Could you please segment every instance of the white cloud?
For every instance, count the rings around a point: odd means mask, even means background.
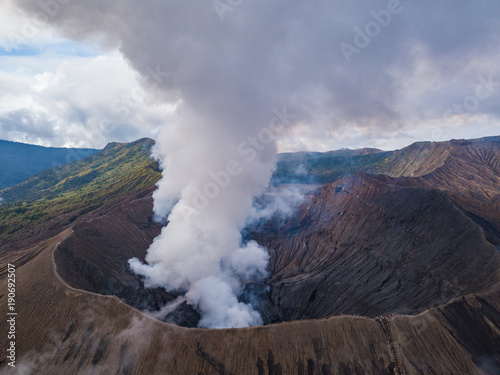
[[[29,18],[12,4],[14,0],[0,0],[0,71],[12,76],[3,78],[0,114],[22,108],[37,111],[31,118],[42,118],[41,113],[51,113],[58,135],[62,127],[67,128],[65,138],[45,139],[29,134],[16,134],[16,139],[48,144],[81,144],[82,128],[91,132],[100,131],[111,140],[120,135],[122,140],[130,140],[135,136],[152,135],[167,112],[139,105],[132,113],[118,103],[115,107],[127,121],[111,116],[111,121],[102,121],[103,115],[115,101],[111,97],[128,84],[125,93],[118,93],[118,99],[130,93],[137,83],[130,72],[124,82],[101,82],[98,96],[87,89],[88,94],[105,100],[83,100],[84,89],[67,97],[69,102],[61,108],[62,100],[49,105],[51,100],[65,95],[69,86],[58,72],[65,68],[62,62],[81,68],[76,61],[96,57],[96,41],[106,48],[118,47],[142,74],[151,66],[161,63],[161,68],[173,74],[162,84],[168,93],[195,97],[197,108],[218,108],[223,103],[228,123],[248,116],[253,121],[267,122],[262,116],[250,117],[257,112],[269,117],[272,107],[289,104],[301,118],[288,137],[280,139],[280,151],[311,150],[326,150],[331,148],[380,145],[385,148],[394,148],[421,139],[411,137],[417,134],[434,139],[433,134],[454,132],[443,114],[450,105],[469,96],[477,75],[494,73],[499,80],[500,71],[495,64],[498,59],[498,24],[492,15],[499,7],[494,1],[488,1],[481,7],[471,4],[461,4],[455,13],[448,10],[457,5],[448,0],[438,4],[404,3],[404,10],[348,65],[338,48],[339,42],[352,42],[353,28],[363,26],[374,5],[367,1],[356,4],[321,1],[313,6],[279,3],[270,8],[266,2],[244,4],[226,15],[223,24],[210,3],[185,13],[181,4],[160,3],[154,8],[138,4],[138,12],[123,10],[137,6],[127,1],[118,7],[91,2],[82,7],[77,0],[58,6],[58,12],[52,16],[34,0],[17,1],[31,14]],[[496,127],[499,115],[497,93],[469,118],[487,114]],[[487,127],[468,120],[469,131],[460,131],[463,123],[456,125],[456,132],[469,138],[491,134]],[[42,80],[27,92],[18,87],[37,76]],[[257,94],[247,95],[242,107],[238,101],[243,92],[234,89],[237,85]],[[31,94],[36,88],[46,90],[44,104]],[[95,78],[103,78],[97,60],[93,67],[87,66]],[[54,109],[74,112],[71,116],[54,119]],[[54,82],[43,83],[43,79],[60,79],[61,95],[57,95]],[[82,74],[81,85],[86,86],[90,74]],[[67,36],[87,43],[69,42],[61,36]],[[37,21],[45,11],[48,24]],[[117,75],[124,66],[117,57]],[[89,122],[74,122],[85,114]],[[435,123],[442,119],[447,132]],[[238,33],[224,32],[237,26]],[[110,52],[109,58],[116,58],[116,53]],[[243,115],[243,108],[248,108],[250,112]],[[219,69],[226,78],[220,80]],[[145,24],[140,19],[147,16],[148,20]],[[1,137],[14,137],[4,132]],[[431,14],[427,10],[430,5],[434,10]]]
[[[143,137],[155,137],[159,127],[169,119],[175,109],[175,105],[159,104],[142,89],[138,75],[118,52],[109,50],[105,56],[92,42],[82,43],[67,40],[47,25],[25,15],[12,5],[11,0],[0,0],[0,138],[10,140],[50,146],[75,146],[100,148],[110,141],[131,141]]]
[[[10,0],[2,0],[0,3],[0,49],[10,51],[18,49],[22,47],[31,46],[39,46],[54,43],[62,39],[50,28],[46,24],[23,14],[18,8],[14,6]]]
[[[60,60],[45,55],[27,56],[0,56],[0,106],[0,137],[6,139],[46,145],[69,146],[102,147],[109,141],[131,141],[141,137],[155,137],[157,130],[171,115],[175,107],[167,104],[159,105],[151,105],[146,90],[142,90],[136,74],[118,53],[108,55],[96,56],[66,56]]]
[[[285,136],[278,140],[278,148],[280,152],[318,151],[323,152],[345,148],[357,149],[367,147],[385,150],[395,150],[419,141],[445,141],[453,139],[470,139],[491,136],[496,136],[500,134],[500,119],[494,116],[479,113],[475,114],[464,114],[447,117],[426,118],[416,119],[392,132],[380,132],[365,128],[360,128],[353,124],[335,129],[320,129],[304,125],[295,127]]]

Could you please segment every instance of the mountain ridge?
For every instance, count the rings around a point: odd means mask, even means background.
[[[106,202],[118,197],[132,194],[147,188],[153,187],[160,177],[160,172],[156,163],[150,158],[150,150],[154,142],[149,139],[143,139],[127,144],[115,143],[96,154],[76,162],[45,171],[15,186],[0,191],[0,195],[4,200],[0,208],[0,239],[3,243],[8,239],[17,235],[28,237],[33,237],[34,233],[29,231],[33,228],[42,225],[42,233],[44,223],[53,222],[51,225],[59,229],[70,224],[80,216],[85,213],[102,206]]]
[[[94,154],[100,150],[88,148],[64,148],[46,147],[11,141],[0,140],[0,177],[0,190],[17,184],[45,170],[52,168],[85,158]]]
[[[491,145],[500,145],[500,136],[486,137],[470,140],[453,140],[441,142],[417,142],[398,150],[388,151],[369,149],[373,152],[359,152],[367,149],[353,150],[347,155],[340,150],[339,152],[283,154],[278,159],[277,169],[272,180],[272,184],[278,185],[292,181],[298,183],[331,183],[351,174],[361,172],[371,174],[386,174],[393,177],[420,177],[433,171],[444,164],[448,156],[457,149],[489,147]],[[313,155],[309,159],[307,155]]]
[[[44,172],[8,189],[0,190],[0,196],[3,200],[0,210],[0,238],[3,242],[44,222],[53,221],[52,227],[61,228],[56,217],[65,218],[67,226],[80,214],[99,207],[117,194],[122,196],[126,194],[153,187],[161,176],[158,164],[150,158],[150,151],[155,141],[146,137],[131,143],[110,143],[103,150],[88,158]],[[500,210],[500,196],[495,186],[499,181],[500,163],[497,158],[490,168],[493,172],[483,178],[483,182],[488,180],[488,190],[475,197],[474,204],[479,204],[473,207],[451,186],[442,178],[447,175],[446,168],[442,177],[436,167],[471,169],[466,160],[480,152],[485,145],[494,147],[493,155],[497,155],[500,149],[500,136],[468,140],[455,140],[444,142],[419,142],[397,151],[382,151],[373,149],[369,152],[360,152],[354,150],[354,155],[346,157],[345,150],[339,150],[341,156],[335,152],[321,154],[319,165],[314,161],[309,164],[303,160],[302,154],[285,154],[286,161],[280,160],[270,185],[278,185],[286,183],[331,183],[350,175],[361,172],[371,174],[385,174],[395,177],[408,177],[418,170],[426,170],[427,174],[417,173],[423,185],[437,185],[454,195],[471,214],[480,217],[490,210],[488,206],[492,203]],[[441,153],[437,156],[431,150],[440,148],[462,159],[457,165],[446,166]],[[125,155],[133,154],[138,166],[129,165],[121,169],[118,160],[110,163],[121,151]],[[422,148],[430,151],[422,154],[420,165],[416,166],[414,162],[408,163],[409,155]],[[500,219],[491,213],[487,218],[496,228],[500,228]],[[103,170],[112,178],[107,179],[97,175]],[[469,178],[468,186],[475,188]],[[469,151],[461,154],[455,150]],[[125,175],[129,179],[119,180]],[[429,159],[429,155],[434,155],[434,159]],[[469,174],[478,172],[473,169]],[[466,180],[462,175],[461,183]]]
[[[244,298],[258,297],[266,326],[243,329],[210,330],[180,327],[153,318],[136,309],[157,309],[174,297],[161,290],[144,289],[140,279],[126,267],[131,255],[143,260],[148,246],[164,224],[154,223],[152,194],[160,169],[150,158],[151,143],[112,144],[99,155],[63,170],[58,182],[64,185],[94,168],[111,174],[110,182],[99,187],[95,180],[78,179],[62,198],[56,187],[39,190],[40,177],[24,184],[40,195],[34,201],[8,202],[0,208],[0,226],[15,222],[23,226],[0,246],[0,289],[7,290],[6,263],[16,264],[18,310],[28,324],[19,324],[17,334],[19,367],[38,374],[110,373],[123,375],[172,373],[179,374],[326,375],[391,374],[400,369],[408,374],[494,374],[500,367],[500,233],[496,220],[500,212],[497,203],[500,187],[497,164],[500,159],[499,138],[482,142],[459,141],[437,146],[419,145],[392,155],[376,152],[351,157],[328,155],[311,174],[327,179],[341,174],[341,178],[309,191],[296,211],[285,217],[276,216],[247,228],[245,234],[270,250],[269,278],[262,284],[248,285]],[[161,319],[185,325],[196,325],[196,310],[185,306]],[[36,208],[49,214],[30,224],[24,218]],[[381,168],[400,176],[366,173],[372,167]],[[429,150],[430,154],[411,161],[416,150]],[[60,214],[52,210],[56,202],[65,203]],[[7,306],[5,293],[0,298],[3,313]],[[139,162],[120,168],[127,159]],[[6,345],[6,335],[0,335],[0,343]],[[29,189],[17,191],[30,197]],[[0,361],[0,372],[7,364]]]

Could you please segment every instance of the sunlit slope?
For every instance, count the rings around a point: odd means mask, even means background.
[[[369,174],[385,174],[392,177],[418,177],[430,174],[444,166],[452,165],[463,167],[469,165],[468,161],[473,161],[471,167],[478,166],[482,169],[487,168],[500,175],[500,137],[487,137],[473,140],[454,140],[446,142],[418,142],[399,150],[393,151],[383,151],[375,149],[345,150],[323,153],[296,153],[279,155],[278,167],[272,179],[276,185],[290,180],[301,183],[332,183],[346,176],[361,172]],[[465,172],[470,168],[465,168],[465,170],[457,169],[457,173]]]
[[[296,153],[279,155],[277,168],[273,177],[273,184],[296,183],[332,183],[355,173],[384,174],[394,177],[411,177],[420,179],[420,184],[445,191],[458,203],[468,211],[500,227],[500,219],[494,217],[500,206],[500,136],[474,140],[441,142],[419,142],[400,150],[387,152],[375,149],[343,150],[324,153]],[[55,235],[57,230],[70,224],[84,213],[89,212],[114,199],[153,187],[161,175],[157,165],[149,156],[154,140],[142,139],[129,144],[112,143],[99,153],[77,162],[42,172],[38,175],[15,186],[0,191],[4,203],[0,208],[0,242],[26,232],[35,227],[39,233],[50,227],[54,230],[50,235]],[[474,195],[464,194],[468,191],[475,191]]]
[[[148,139],[142,139],[129,144],[112,143],[99,153],[83,160],[46,171],[20,184],[0,191],[4,203],[0,208],[0,240],[4,240],[14,235],[21,234],[29,229],[66,214],[73,213],[67,220],[71,222],[84,213],[89,212],[101,206],[105,203],[115,198],[129,195],[153,186],[161,176],[156,163],[151,158],[151,148],[155,141]]]

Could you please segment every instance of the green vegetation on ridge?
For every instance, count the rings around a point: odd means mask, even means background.
[[[99,153],[80,161],[45,171],[38,175],[15,186],[0,191],[0,196],[4,199],[0,208],[0,242],[16,235],[21,234],[31,228],[65,214],[75,212],[75,220],[78,215],[91,211],[116,198],[133,194],[153,186],[161,176],[157,163],[153,161],[150,155],[154,141],[149,139],[143,139],[129,144],[112,143]]]
[[[26,233],[31,229],[68,213],[65,223],[70,223],[83,214],[98,208],[116,198],[130,195],[154,186],[161,176],[157,163],[150,156],[154,141],[150,139],[142,139],[129,144],[111,143],[103,150],[92,156],[74,163],[47,170],[17,185],[0,191],[4,203],[0,207],[0,243],[12,237]],[[334,182],[346,176],[361,172],[372,174],[384,174],[394,177],[414,177],[428,174],[442,166],[451,155],[467,152],[468,148],[486,142],[489,148],[500,145],[500,136],[468,141],[432,142],[420,142],[396,151],[383,151],[374,149],[344,150],[322,153],[305,152],[279,155],[277,168],[272,179],[272,184],[277,185],[285,183],[329,183]],[[500,170],[500,162],[495,158],[489,162],[496,170]]]

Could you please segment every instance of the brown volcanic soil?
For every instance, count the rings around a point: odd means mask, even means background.
[[[443,193],[410,185],[408,180],[377,176],[357,175],[323,187],[309,198],[295,217],[287,220],[270,222],[251,235],[271,251],[269,292],[262,295],[260,309],[267,322],[286,321],[343,314],[356,314],[373,317],[393,312],[414,314],[446,302],[455,297],[476,292],[486,291],[500,281],[500,255],[494,245],[486,240],[483,229]],[[152,191],[146,191],[104,207],[87,221],[74,226],[72,235],[59,246],[54,257],[60,274],[72,287],[102,294],[116,295],[138,309],[156,309],[176,297],[160,289],[145,289],[141,280],[128,269],[127,261],[134,256],[143,260],[148,247],[162,228],[152,222]],[[184,305],[169,321],[186,326],[195,326],[199,317],[193,310]]]
[[[497,231],[500,231],[500,137],[488,137],[483,139],[469,140],[453,140],[449,142],[433,143],[426,142],[414,144],[402,150],[394,152],[392,159],[381,171],[395,177],[412,177],[412,182],[430,189],[438,189],[447,193],[460,207],[495,226]]]
[[[402,175],[411,170],[414,177],[391,177],[359,174],[325,186],[309,197],[293,218],[273,220],[248,233],[271,250],[269,293],[263,293],[261,309],[267,321],[318,318],[336,314],[360,314],[372,317],[391,312],[422,314],[383,319],[343,316],[328,319],[301,321],[235,330],[205,330],[181,328],[152,319],[113,296],[103,296],[95,293],[116,294],[133,306],[156,306],[175,297],[160,290],[145,290],[138,278],[127,270],[126,261],[133,256],[143,259],[148,246],[161,228],[152,222],[151,190],[114,201],[78,219],[74,228],[31,247],[25,246],[0,254],[0,306],[6,315],[6,289],[5,266],[8,261],[17,265],[17,341],[18,365],[28,366],[33,374],[248,374],[265,375],[392,374],[399,370],[409,374],[500,374],[500,258],[498,150],[492,144],[493,156],[474,142],[434,151],[444,158],[428,163],[400,164]],[[188,325],[196,321],[195,311],[187,309],[181,312],[182,323]],[[0,363],[0,373],[12,373],[4,361]],[[1,347],[6,348],[7,334],[0,334]],[[2,320],[0,331],[5,333],[8,325]],[[54,260],[61,278],[56,274]]]
[[[54,257],[59,275],[72,287],[102,294],[116,294],[123,286],[131,287],[139,279],[126,271],[126,262],[133,257],[144,258],[152,239],[160,233],[161,227],[153,222],[151,190],[130,197],[124,198],[102,208],[86,221],[75,225],[72,234],[58,247]],[[131,297],[135,291],[131,289],[123,297]]]
[[[373,316],[390,312],[415,313],[443,303],[457,296],[486,290],[500,282],[500,136],[476,140],[415,144],[395,153],[387,168],[392,175],[413,176],[394,178],[361,174],[345,178],[333,184],[325,186],[303,205],[295,217],[267,223],[250,235],[271,250],[271,297],[262,307],[269,320],[289,320],[345,313]]]
[[[442,192],[411,186],[408,180],[377,176],[357,175],[323,187],[302,206],[298,214],[290,219],[267,224],[251,235],[271,251],[271,297],[269,319],[288,320],[323,317],[340,314],[359,314],[373,317],[391,312],[416,313],[449,301],[453,297],[486,290],[500,282],[500,255],[496,247],[485,238],[484,230]]]
[[[495,141],[491,140],[481,142],[465,141],[452,141],[456,146],[451,149],[451,155],[441,167],[428,174],[417,179],[418,183],[429,188],[435,188],[447,193],[454,202],[476,218],[480,218],[490,225],[489,231],[492,236],[491,240],[500,245],[500,207],[500,138]],[[497,235],[492,235],[495,230]]]
[[[356,317],[337,317],[326,320],[305,321],[244,329],[212,330],[188,329],[166,324],[148,317],[121,302],[117,297],[102,296],[72,289],[62,282],[54,271],[52,252],[56,245],[71,233],[67,231],[40,245],[37,256],[17,269],[17,302],[18,318],[16,343],[19,371],[31,369],[28,374],[199,374],[311,375],[340,374],[391,374],[397,361],[407,374],[495,374],[494,366],[500,365],[500,295],[499,291],[462,298],[444,306],[414,317],[395,317],[388,323],[392,340],[388,339],[384,326],[380,321]],[[1,313],[6,313],[5,295],[0,296]],[[1,262],[14,261],[15,253],[10,253]],[[6,348],[6,335],[0,335],[1,347]],[[6,279],[2,277],[0,288],[5,291]],[[3,365],[2,373],[13,373]],[[0,329],[5,332],[6,324],[1,322]]]
[[[114,295],[136,308],[142,310],[156,310],[178,296],[166,293],[164,289],[149,289],[145,288],[141,278],[132,272],[128,266],[128,262],[131,258],[136,257],[144,261],[147,250],[155,237],[159,235],[162,227],[153,221],[153,213],[152,188],[134,195],[114,201],[91,214],[87,220],[75,225],[72,234],[64,240],[54,253],[54,260],[57,266],[57,272],[71,287],[105,295]],[[169,315],[167,320],[171,321],[183,326],[196,327],[200,317],[196,311],[183,304],[177,312]]]

